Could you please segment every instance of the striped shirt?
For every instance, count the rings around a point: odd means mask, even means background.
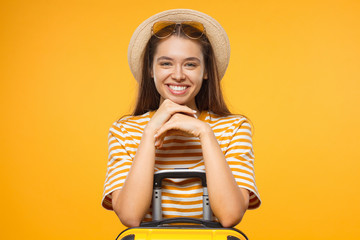
[[[261,203],[255,182],[254,167],[254,156],[252,144],[252,140],[251,125],[245,117],[232,115],[232,116],[221,117],[207,111],[203,111],[198,119],[209,124],[215,135],[237,183],[239,187],[250,190],[250,198],[249,209],[254,209],[260,206]],[[112,197],[111,193],[115,190],[122,188],[141,140],[143,130],[155,112],[148,112],[139,116],[127,116],[114,123],[110,129],[109,134],[109,158],[102,203],[103,207],[112,211]],[[202,218],[202,190],[201,181],[194,179],[177,179],[164,179],[162,186],[162,208],[163,218],[178,217],[187,217]],[[205,170],[200,139],[195,137],[175,136],[166,136],[161,149],[156,149],[155,158],[155,171],[178,168],[183,168]],[[145,217],[144,221],[151,221],[151,208]]]

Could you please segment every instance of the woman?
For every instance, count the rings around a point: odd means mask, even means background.
[[[208,15],[193,10],[175,9],[156,14],[142,23],[134,33],[129,46],[128,58],[130,67],[135,78],[139,83],[139,92],[136,106],[133,115],[125,117],[114,123],[110,130],[109,139],[109,160],[104,192],[103,205],[106,209],[113,209],[123,224],[130,227],[139,226],[140,222],[151,220],[151,203],[154,171],[178,168],[199,169],[206,171],[209,198],[214,215],[224,227],[230,227],[239,223],[248,208],[256,208],[261,204],[255,184],[253,164],[254,159],[251,140],[251,126],[245,117],[232,115],[224,102],[220,86],[220,80],[224,74],[229,61],[230,47],[226,33],[219,23]],[[201,218],[201,203],[202,187],[197,180],[167,179],[163,185],[163,218],[182,216]]]

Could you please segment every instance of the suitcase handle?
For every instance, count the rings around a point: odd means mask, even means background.
[[[205,171],[201,170],[183,169],[174,169],[172,170],[163,170],[159,171],[154,174],[154,188],[159,187],[161,187],[162,180],[166,178],[197,178],[201,179],[202,185],[203,187],[207,187],[206,180],[206,176]]]
[[[172,170],[163,170],[159,171],[154,174],[154,182],[153,199],[152,204],[153,202],[153,221],[158,221],[162,220],[161,196],[161,192],[162,180],[165,178],[197,178],[201,179],[202,184],[203,188],[203,219],[206,221],[212,221],[212,213],[210,205],[209,200],[207,189],[206,179],[206,175],[205,171],[201,170],[187,169],[174,169]]]
[[[139,225],[142,227],[156,227],[164,224],[177,223],[191,223],[200,224],[206,227],[213,228],[222,228],[222,225],[218,222],[214,222],[206,220],[194,218],[181,217],[177,217],[175,218],[171,218],[159,220],[158,221],[144,222]]]

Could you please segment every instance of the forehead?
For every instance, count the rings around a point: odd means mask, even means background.
[[[189,58],[193,57],[198,58],[202,61],[203,59],[203,55],[201,45],[196,41],[186,38],[174,36],[171,36],[171,37],[161,40],[156,49],[156,51],[153,58],[157,58],[162,56],[166,56],[172,58],[177,58],[182,59]]]

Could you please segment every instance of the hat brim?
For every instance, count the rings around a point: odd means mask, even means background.
[[[206,30],[206,35],[208,38],[213,49],[220,79],[222,79],[229,63],[230,55],[230,45],[228,37],[222,26],[213,18],[201,12],[189,9],[174,9],[158,13],[152,16],[140,24],[133,34],[128,47],[128,62],[132,73],[135,79],[140,82],[142,78],[142,71],[143,59],[145,48],[151,36],[151,29],[154,23],[160,21],[173,21],[177,22],[186,21],[194,21],[202,23]]]

